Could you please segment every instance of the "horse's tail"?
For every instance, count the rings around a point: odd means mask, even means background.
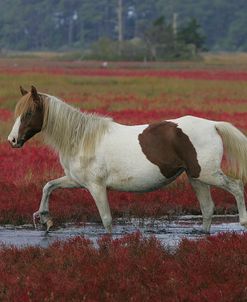
[[[229,166],[231,175],[235,178],[240,179],[245,183],[247,182],[247,137],[239,130],[231,124],[227,122],[217,122],[215,126],[222,139],[227,162]]]

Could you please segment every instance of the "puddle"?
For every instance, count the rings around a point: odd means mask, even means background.
[[[114,222],[112,236],[115,238],[120,238],[125,235],[139,230],[144,236],[148,236],[152,235],[159,239],[164,246],[171,248],[175,248],[183,238],[194,240],[205,237],[207,235],[201,233],[202,227],[201,225],[202,221],[202,216],[181,216],[173,220],[168,220],[166,217],[158,219],[139,219],[133,218],[128,220],[118,219]],[[71,224],[67,224],[62,227],[50,232],[47,236],[43,230],[34,230],[33,225],[14,226],[10,225],[0,226],[0,243],[8,245],[13,245],[18,247],[29,246],[34,246],[47,247],[54,242],[58,240],[66,240],[78,236],[84,236],[97,244],[97,240],[106,233],[102,225],[97,223],[87,223],[82,226],[78,226]],[[230,232],[243,233],[247,230],[239,224],[237,215],[214,216],[211,231],[211,236],[224,232]]]

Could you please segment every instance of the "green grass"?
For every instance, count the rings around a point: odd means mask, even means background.
[[[219,113],[222,109],[222,103],[213,100],[225,100],[224,108],[224,112],[246,112],[247,86],[244,81],[218,81],[166,78],[142,77],[138,78],[132,77],[86,77],[32,73],[18,75],[0,74],[0,108],[4,108],[13,110],[16,103],[20,96],[19,89],[20,84],[29,90],[30,85],[35,85],[39,91],[48,93],[62,98],[73,103],[75,99],[79,102],[79,106],[86,109],[96,109],[99,107],[104,107],[107,102],[108,110],[120,110],[132,108],[141,109],[177,109],[178,105],[184,108],[190,108],[207,111],[212,110]],[[234,100],[243,100],[237,107]],[[231,102],[226,101],[231,99]],[[116,104],[116,97],[118,101]]]

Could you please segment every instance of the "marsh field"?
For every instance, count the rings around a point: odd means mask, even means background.
[[[237,55],[206,55],[202,61],[195,62],[149,63],[131,63],[121,62],[109,63],[107,68],[101,68],[101,62],[73,62],[61,60],[50,55],[26,58],[0,58],[0,225],[10,225],[20,226],[32,223],[32,213],[38,209],[43,187],[46,182],[63,174],[56,154],[43,144],[41,135],[32,139],[21,149],[15,150],[10,147],[6,140],[13,123],[13,113],[16,102],[20,98],[19,85],[28,89],[33,84],[40,91],[57,96],[82,110],[112,117],[118,122],[130,125],[153,122],[185,115],[194,115],[210,119],[229,121],[247,134],[247,56],[243,54]],[[103,234],[96,245],[82,235],[67,241],[53,243],[49,248],[35,247],[20,248],[2,245],[0,249],[0,301],[190,301],[247,301],[247,234],[224,233],[195,241],[184,239],[174,251],[163,246],[156,237],[144,237],[136,231],[117,240]],[[141,194],[118,192],[109,192],[109,201],[114,219],[157,219],[161,217],[177,217],[181,215],[200,215],[200,209],[194,193],[183,174],[176,182],[163,189],[149,193]],[[83,224],[88,222],[101,223],[95,204],[88,192],[78,189],[60,189],[51,194],[50,211],[57,228],[65,223]],[[212,189],[212,195],[216,205],[215,214],[237,214],[237,208],[232,196],[226,192],[218,189]]]

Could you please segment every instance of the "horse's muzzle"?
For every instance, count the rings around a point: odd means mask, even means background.
[[[24,145],[25,141],[24,139],[19,139],[21,140],[17,140],[17,142],[12,140],[8,140],[8,141],[12,148],[20,148]]]

